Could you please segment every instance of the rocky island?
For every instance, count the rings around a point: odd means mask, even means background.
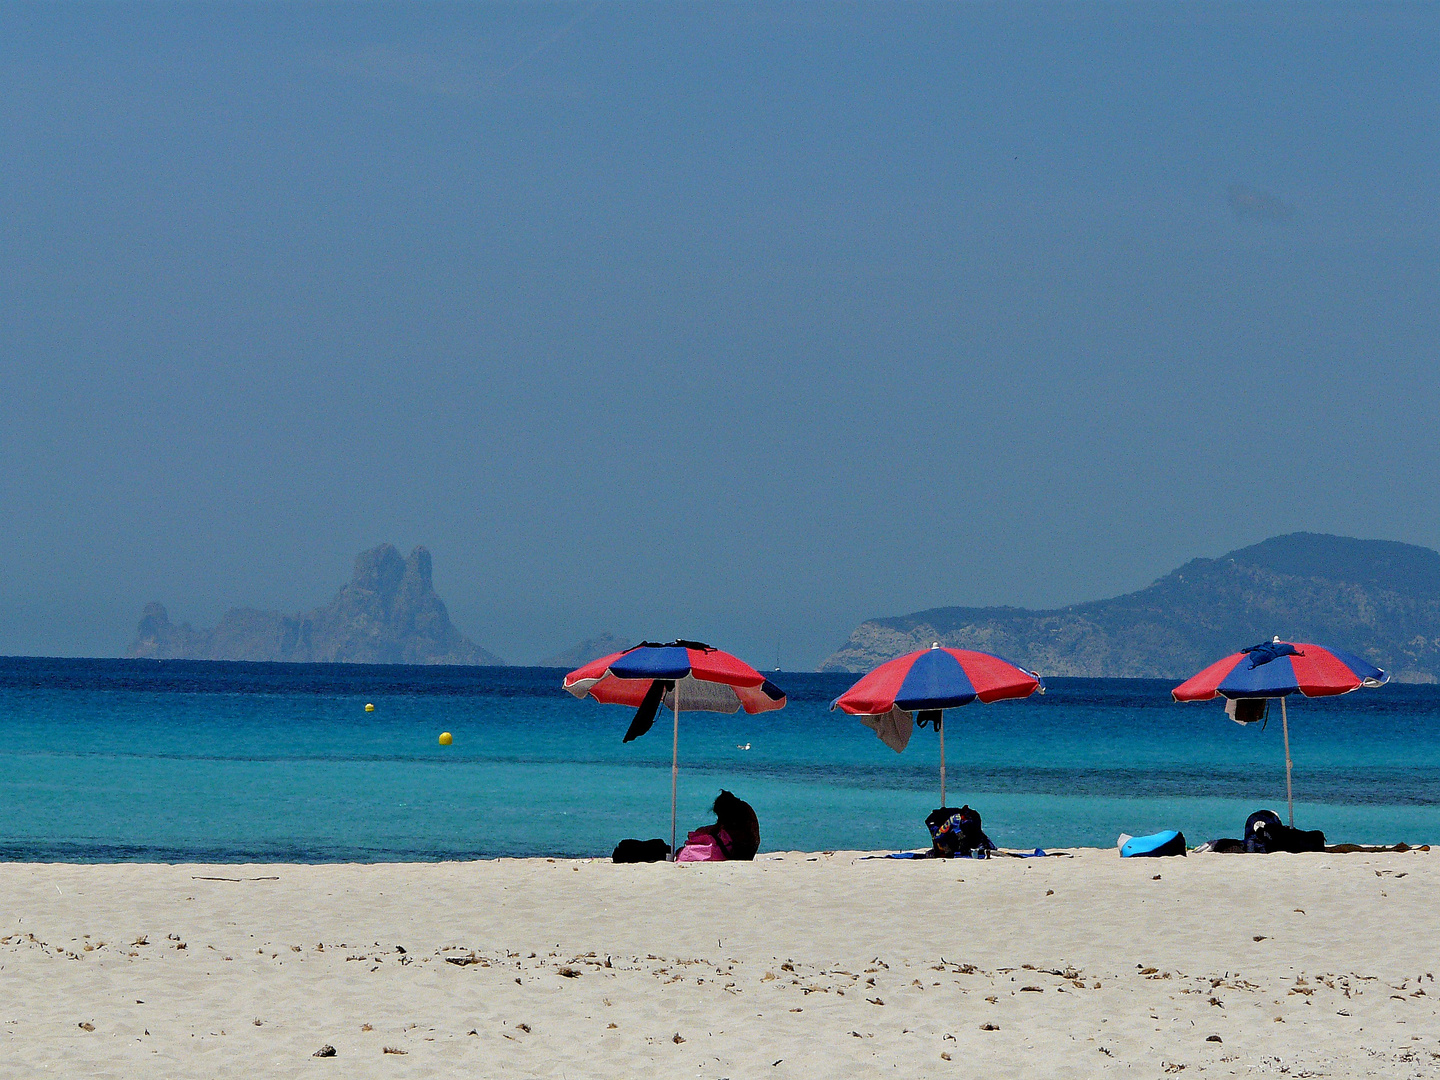
[[[859,671],[936,642],[994,653],[1048,676],[1184,678],[1217,659],[1272,636],[1324,644],[1355,653],[1390,672],[1395,681],[1433,683],[1440,679],[1440,552],[1408,544],[1307,533],[1279,536],[1214,559],[1195,559],[1135,593],[1051,610],[948,607],[863,622],[844,645],[822,663],[820,670]]]
[[[392,544],[384,544],[356,556],[353,576],[330,604],[308,613],[287,615],[248,608],[232,608],[214,629],[194,629],[189,623],[173,624],[164,605],[152,602],[145,609],[129,653],[130,657],[295,662],[339,662],[344,663],[498,665],[505,661],[468,640],[451,622],[446,607],[433,588],[431,554],[425,547],[417,547],[405,559]]]

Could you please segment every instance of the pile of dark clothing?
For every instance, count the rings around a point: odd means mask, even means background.
[[[1251,814],[1246,823],[1244,839],[1223,838],[1210,842],[1210,850],[1222,853],[1271,853],[1282,852],[1295,853],[1325,851],[1327,842],[1322,830],[1300,830],[1283,824],[1277,814],[1268,809]]]
[[[662,838],[648,840],[626,839],[619,842],[612,853],[612,860],[616,863],[644,863],[665,861],[672,851],[670,845]]]

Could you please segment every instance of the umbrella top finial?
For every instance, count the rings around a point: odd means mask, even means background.
[[[937,642],[932,642],[931,649],[934,650],[940,648],[940,644],[937,640]]]
[[[1272,639],[1272,643],[1280,643],[1280,638],[1276,634]]]

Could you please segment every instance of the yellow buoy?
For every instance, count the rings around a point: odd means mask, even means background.
[[[375,711],[375,705],[372,703],[367,703],[364,708],[366,712],[371,712]]]
[[[452,733],[446,732],[442,732],[439,736],[439,744],[445,746],[451,745],[453,741]]]

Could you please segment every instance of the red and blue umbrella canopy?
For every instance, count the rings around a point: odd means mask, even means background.
[[[663,691],[663,704],[673,708],[675,690],[678,686],[683,709],[733,713],[743,709],[748,715],[784,708],[787,696],[758,671],[731,654],[698,642],[679,640],[665,644],[644,642],[627,650],[599,658],[569,673],[564,680],[564,688],[577,698],[591,697],[598,701],[640,707],[657,684]],[[655,694],[657,706],[662,701],[661,694]]]
[[[1045,687],[1039,675],[1002,658],[981,652],[936,646],[888,661],[870,672],[832,703],[832,707],[853,715],[880,715],[896,712],[910,713],[959,707],[978,699],[985,703],[1004,699],[1023,698]]]
[[[1177,701],[1201,701],[1217,698],[1274,698],[1299,693],[1307,697],[1332,696],[1351,692],[1362,687],[1379,687],[1389,680],[1388,674],[1374,665],[1343,651],[1315,644],[1282,642],[1278,638],[1243,650],[1214,663],[1174,689],[1171,696]]]

